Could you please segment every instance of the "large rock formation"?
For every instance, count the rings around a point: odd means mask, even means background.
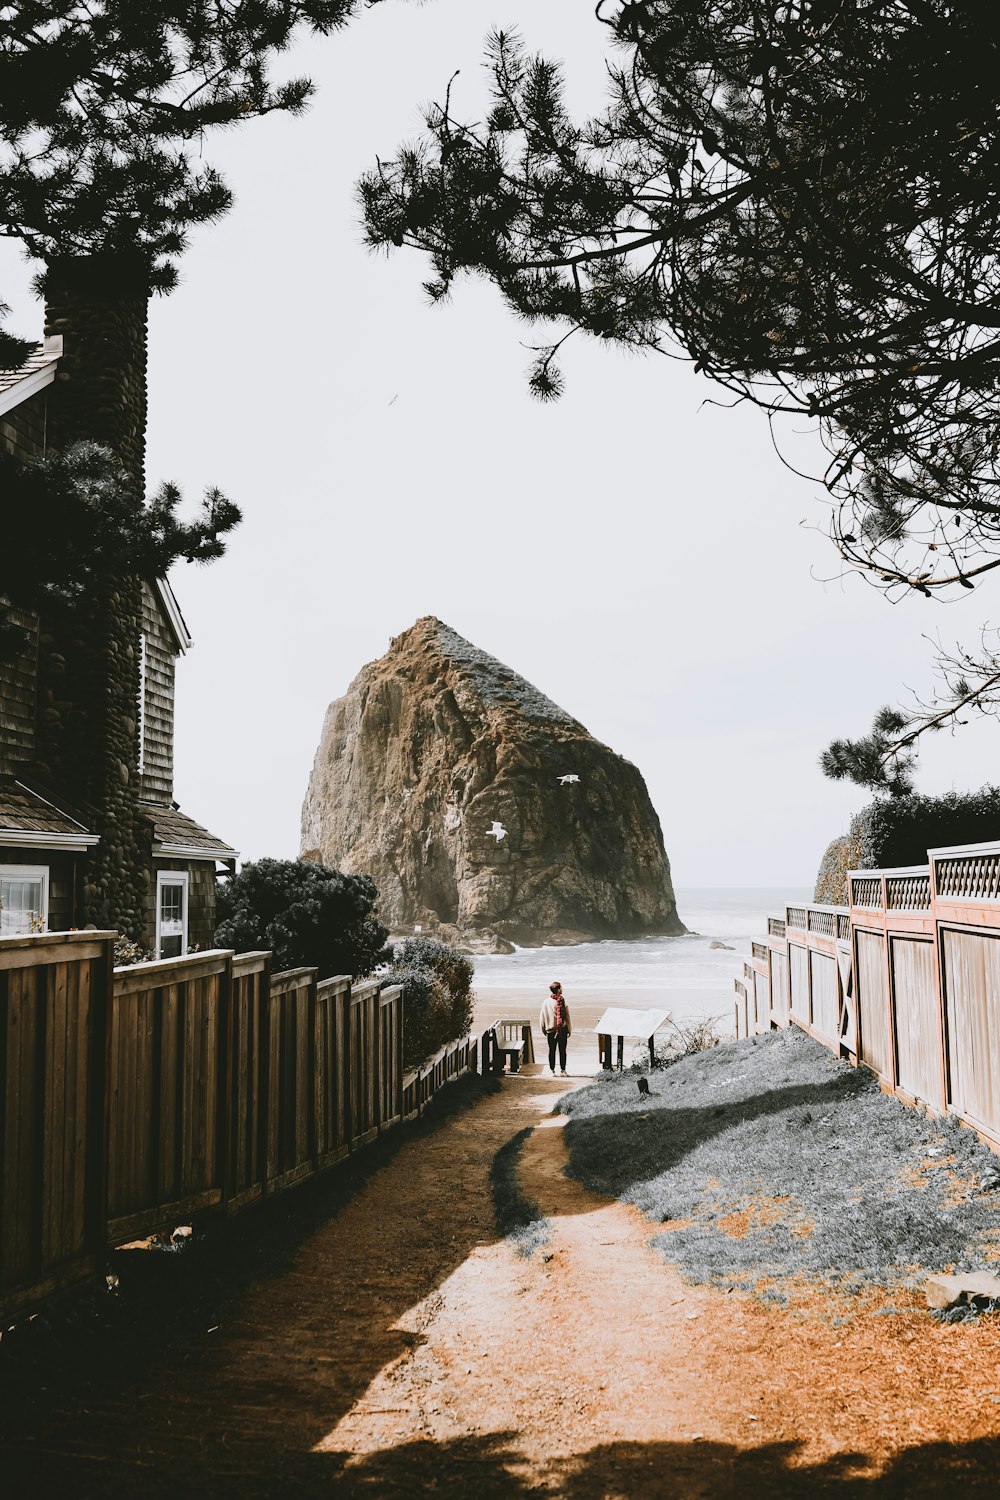
[[[529,945],[685,932],[676,910],[660,825],[639,770],[592,737],[585,728],[526,681],[431,616],[393,640],[385,657],[364,667],[344,697],[330,703],[302,812],[302,853],[347,871],[371,873],[380,889],[380,915],[397,932],[415,927],[453,939],[499,939]]]

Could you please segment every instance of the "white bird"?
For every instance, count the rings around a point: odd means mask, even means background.
[[[507,831],[500,822],[494,821],[491,827],[487,832],[487,836],[493,836],[498,844],[506,837]]]
[[[579,775],[574,773],[575,774],[567,774],[558,776],[557,779],[561,785],[579,783],[580,779]]]

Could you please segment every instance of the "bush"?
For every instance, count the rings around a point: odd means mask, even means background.
[[[219,890],[216,945],[238,951],[271,950],[275,971],[304,966],[319,968],[321,978],[347,973],[356,977],[371,974],[382,956],[388,931],[373,915],[378,892],[370,876],[348,875],[310,861],[265,859],[249,863]]]
[[[412,1068],[445,1044],[466,1034],[471,1027],[473,1004],[472,982],[474,970],[471,960],[449,945],[428,938],[410,938],[391,948],[391,959],[384,976],[387,983],[402,985],[404,1006],[404,1065]]]
[[[904,797],[876,799],[853,817],[848,834],[832,842],[823,856],[814,899],[831,904],[847,904],[846,873],[848,868],[888,868],[926,863],[928,849],[1000,839],[1000,788],[987,786],[972,794],[951,792],[938,797],[913,794]]]

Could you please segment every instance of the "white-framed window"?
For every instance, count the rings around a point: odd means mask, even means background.
[[[48,923],[49,872],[48,866],[0,865],[0,937],[46,932]]]
[[[188,889],[189,877],[186,872],[158,871],[157,879],[156,958],[174,958],[184,956],[188,949]]]

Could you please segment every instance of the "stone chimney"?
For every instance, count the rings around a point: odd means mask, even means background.
[[[142,938],[145,891],[151,878],[150,831],[137,815],[141,596],[141,579],[108,577],[95,589],[94,596],[63,619],[44,622],[39,655],[38,764],[48,783],[74,801],[102,841],[88,853],[83,875],[80,905],[82,923],[117,927],[137,941]],[[53,259],[45,272],[46,336],[61,335],[63,348],[48,406],[48,447],[61,452],[80,440],[95,441],[112,449],[134,481],[137,505],[144,495],[148,286],[145,267],[139,258],[96,256]]]

